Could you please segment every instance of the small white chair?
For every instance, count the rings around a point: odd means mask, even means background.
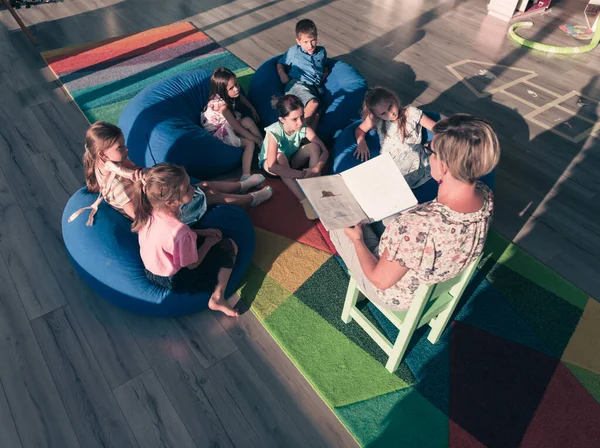
[[[355,279],[351,275],[342,314],[342,322],[349,323],[354,319],[385,352],[389,357],[385,367],[388,371],[393,372],[397,369],[404,355],[414,331],[424,325],[429,324],[431,329],[428,339],[432,344],[436,344],[449,321],[454,310],[480,261],[481,255],[457,276],[444,282],[430,285],[422,285],[417,289],[413,302],[407,310],[401,311],[394,311],[383,307],[371,301],[399,330],[399,335],[393,345],[376,327],[372,322],[368,320],[356,306],[358,299],[360,295],[369,299],[359,288]]]

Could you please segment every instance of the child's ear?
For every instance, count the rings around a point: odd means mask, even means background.
[[[278,117],[278,119],[282,124],[284,121],[282,117]]]
[[[301,43],[300,39],[296,38],[296,41],[298,45],[301,45]]]

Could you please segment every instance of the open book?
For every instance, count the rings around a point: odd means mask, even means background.
[[[390,155],[386,153],[361,164],[340,174],[302,179],[298,179],[298,183],[327,230],[335,230],[361,223],[375,222],[400,212],[417,204],[417,200],[408,185],[403,176]]]

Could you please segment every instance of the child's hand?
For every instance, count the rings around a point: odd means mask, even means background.
[[[306,168],[302,170],[306,173],[305,178],[307,178],[316,177],[320,175],[320,171],[318,168],[314,167],[315,168]]]
[[[356,150],[353,155],[358,159],[363,162],[369,159],[370,157],[370,151],[367,144],[363,139],[358,145],[357,149]]]
[[[218,229],[196,229],[195,232],[198,236],[202,236],[208,238],[212,237],[216,237],[220,239],[222,239],[222,232]]]
[[[142,180],[145,173],[144,169],[140,168],[135,170],[132,175],[132,181],[135,182]]]
[[[260,137],[254,136],[253,140],[258,147],[260,148],[262,146],[263,142],[263,141]]]
[[[258,123],[260,121],[260,117],[255,108],[253,107],[251,110],[252,115],[255,122]]]

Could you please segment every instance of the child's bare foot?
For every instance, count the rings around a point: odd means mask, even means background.
[[[208,305],[209,309],[222,312],[228,316],[237,317],[240,315],[238,311],[234,309],[227,303],[223,297],[213,294],[210,299]]]
[[[306,217],[310,220],[315,220],[319,219],[311,204],[310,203],[307,198],[302,199],[300,202],[304,210]]]

